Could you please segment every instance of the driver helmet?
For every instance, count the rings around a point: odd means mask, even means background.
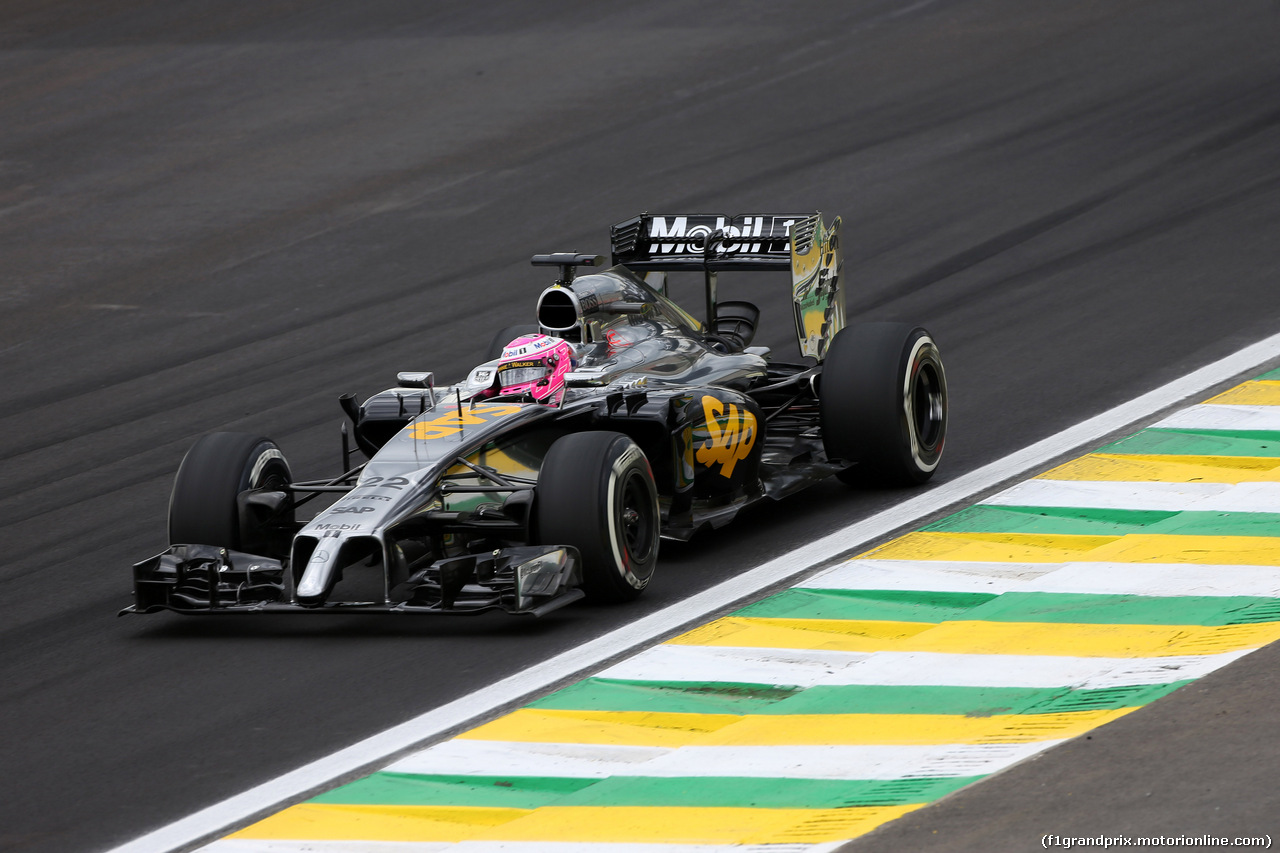
[[[519,336],[505,346],[497,366],[497,384],[501,395],[529,393],[538,402],[559,402],[563,395],[565,375],[575,367],[573,347],[563,339],[540,334]]]

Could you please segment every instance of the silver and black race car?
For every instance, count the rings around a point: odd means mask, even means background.
[[[611,228],[613,266],[601,272],[579,270],[604,264],[601,256],[566,253],[533,256],[533,264],[559,267],[559,278],[537,298],[536,323],[499,332],[485,361],[457,384],[437,386],[431,373],[399,373],[398,386],[357,404],[352,394],[339,398],[348,419],[342,426],[343,472],[329,479],[298,481],[275,443],[254,434],[212,433],[200,438],[181,461],[169,503],[169,549],[134,566],[134,614],[167,610],[195,614],[266,612],[472,614],[494,609],[538,616],[583,597],[609,603],[636,598],[653,579],[661,538],[687,540],[701,529],[726,524],[743,508],[763,499],[777,500],[833,474],[848,483],[918,485],[933,475],[942,454],[947,424],[947,384],[938,348],[926,329],[892,322],[846,325],[838,218],[827,228],[819,215],[642,215]],[[760,311],[745,301],[717,301],[717,274],[727,270],[790,271],[800,361],[775,361],[767,348],[751,346]],[[706,321],[701,323],[667,297],[667,273],[700,272],[706,285]],[[325,507],[302,521],[305,506]]]

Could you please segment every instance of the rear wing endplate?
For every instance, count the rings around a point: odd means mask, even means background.
[[[845,324],[845,300],[841,274],[843,265],[839,234],[841,219],[837,216],[828,229],[817,214],[795,225],[791,251],[792,297],[798,343],[802,354],[821,362],[832,339]]]

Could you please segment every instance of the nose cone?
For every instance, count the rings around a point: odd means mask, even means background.
[[[295,594],[300,604],[315,606],[323,604],[332,588],[338,574],[339,552],[342,544],[341,540],[331,539],[326,540],[322,539],[315,551],[311,554],[304,572],[298,583]]]

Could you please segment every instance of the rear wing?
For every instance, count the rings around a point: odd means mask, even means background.
[[[790,270],[796,331],[801,353],[822,362],[831,339],[845,324],[844,297],[841,278],[842,262],[839,234],[841,220],[838,216],[828,229],[819,214],[745,214],[731,217],[713,214],[656,215],[646,213],[611,227],[613,262],[637,271],[647,271],[659,276],[668,271],[703,271],[706,277],[707,328],[716,328],[716,272],[736,270]]]
[[[790,266],[790,230],[793,225],[812,218],[813,214],[750,214],[731,217],[712,214],[659,215],[643,214],[611,227],[611,238],[614,264],[622,264],[633,270],[655,270],[659,271],[785,269]]]

